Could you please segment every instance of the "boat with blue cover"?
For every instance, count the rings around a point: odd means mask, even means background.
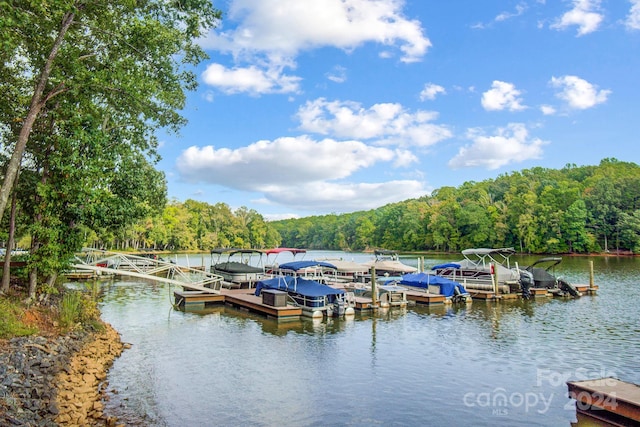
[[[472,297],[461,283],[436,275],[423,272],[403,275],[401,279],[392,282],[398,285],[406,287],[412,290],[417,290],[444,296],[450,302],[464,302],[469,303],[472,301]]]
[[[333,264],[327,261],[311,260],[302,260],[298,261],[293,261],[281,264],[276,268],[272,270],[273,274],[278,275],[294,276],[317,281],[321,283],[336,282],[337,280],[337,267]]]
[[[260,296],[263,290],[267,289],[283,291],[294,301],[297,306],[301,307],[304,315],[309,317],[316,318],[327,316],[332,316],[336,317],[346,315],[352,315],[356,313],[348,300],[348,296],[345,290],[332,287],[315,281],[292,275],[283,275],[268,279],[260,280],[256,285],[255,295]]]

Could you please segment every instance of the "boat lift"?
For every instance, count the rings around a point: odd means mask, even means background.
[[[158,258],[92,249],[84,249],[81,255],[75,257],[76,262],[70,266],[77,271],[87,271],[102,274],[110,274],[134,277],[162,282],[182,287],[186,289],[208,293],[219,294],[222,286],[222,276],[198,269],[177,265],[176,263]]]

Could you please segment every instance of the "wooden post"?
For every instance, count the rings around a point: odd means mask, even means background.
[[[492,277],[494,282],[494,287],[495,297],[497,298],[499,295],[498,275],[498,271],[496,263],[492,263],[492,267],[493,273]]]
[[[593,260],[591,260],[589,261],[590,271],[589,286],[592,290],[595,286],[594,281],[594,265]]]
[[[371,267],[370,271],[371,275],[371,281],[372,301],[372,309],[376,309],[377,307],[377,300],[376,279],[376,272],[375,267]]]

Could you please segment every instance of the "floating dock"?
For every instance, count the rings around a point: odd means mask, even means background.
[[[265,304],[262,297],[253,295],[253,290],[241,289],[223,289],[218,293],[209,293],[198,291],[179,290],[174,291],[175,304],[177,307],[186,311],[193,311],[202,310],[211,305],[227,304],[239,308],[258,313],[280,320],[299,319],[302,314],[302,308],[287,304],[280,306]]]
[[[261,314],[271,318],[283,320],[299,319],[302,315],[302,308],[291,304],[274,305],[265,303],[264,297],[254,295],[254,289],[228,289],[224,288],[218,293],[209,293],[193,290],[174,290],[175,306],[186,311],[195,311],[202,310],[209,306],[214,305],[226,304],[238,308]],[[375,310],[386,306],[393,307],[397,306],[406,307],[408,301],[426,305],[440,305],[445,303],[446,298],[442,295],[407,291],[406,296],[407,301],[402,304],[392,301],[374,301],[369,297],[357,296],[353,297],[354,305],[354,310],[362,312]]]
[[[617,425],[628,426],[640,426],[640,385],[620,380],[612,377],[572,382],[567,382],[569,397],[576,399],[576,412]]]
[[[443,295],[432,293],[416,291],[408,290],[406,293],[407,300],[412,301],[418,304],[427,305],[444,304],[447,298]]]
[[[479,290],[471,289],[466,291],[471,295],[474,300],[494,301],[505,300],[513,300],[522,298],[522,294],[513,292],[509,293],[501,293],[497,295],[494,291]],[[535,299],[544,298],[558,297],[559,295],[553,293],[550,289],[544,288],[530,288],[531,297]],[[599,286],[592,285],[574,285],[577,291],[582,295],[596,295]]]

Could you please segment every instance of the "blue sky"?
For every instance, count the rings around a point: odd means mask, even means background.
[[[640,0],[451,0],[229,0],[213,4],[225,14],[217,28],[199,42],[211,57],[196,70],[201,86],[189,95],[183,114],[190,121],[178,135],[162,135],[159,168],[167,173],[169,197],[181,201],[192,199],[214,204],[222,201],[234,209],[244,206],[272,219],[366,210],[425,195],[442,186],[458,186],[467,181],[480,181],[531,167],[561,168],[567,164],[595,165],[607,157],[640,163],[636,147],[640,130]]]

